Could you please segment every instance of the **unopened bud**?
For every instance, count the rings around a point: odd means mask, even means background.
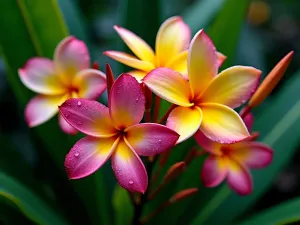
[[[250,133],[252,134],[243,141],[253,141],[257,140],[257,139],[260,135],[260,133],[258,132],[252,132],[254,133]]]
[[[92,68],[96,70],[100,70],[99,64],[96,62],[94,62],[92,66]]]
[[[107,87],[107,91],[109,95],[112,86],[114,82],[114,76],[111,68],[109,64],[106,64],[106,73]]]
[[[194,194],[198,192],[198,189],[196,188],[188,188],[190,189],[186,189],[179,192],[172,196],[169,200],[169,201],[171,204],[182,200],[189,197]]]
[[[197,147],[193,147],[188,153],[185,158],[184,160],[187,166],[188,165],[189,165],[193,160],[196,156],[197,151],[198,151]]]
[[[294,53],[292,50],[291,52],[286,55],[272,70],[267,76],[254,94],[250,100],[248,105],[253,108],[254,107],[256,107],[262,103],[268,95],[269,95],[280,80],[284,74],[291,60]]]
[[[184,171],[185,167],[185,162],[181,161],[182,162],[179,162],[171,166],[166,173],[163,179],[164,180],[161,182],[165,184],[170,182],[177,177]]]
[[[167,150],[162,154],[160,158],[159,164],[162,168],[164,166],[171,152],[170,150],[171,149]]]

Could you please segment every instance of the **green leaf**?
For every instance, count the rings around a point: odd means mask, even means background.
[[[22,110],[33,94],[21,83],[17,73],[18,68],[21,68],[30,57],[40,56],[52,58],[55,48],[60,41],[69,34],[56,0],[47,1],[33,0],[19,0],[17,1],[0,1],[0,18],[6,23],[2,23],[3,30],[8,30],[11,32],[0,35],[0,48],[5,64],[7,71],[7,77],[13,90],[22,106]],[[65,173],[64,167],[64,159],[66,154],[75,142],[77,137],[70,137],[62,133],[63,132],[59,129],[57,117],[34,129],[33,130],[38,137],[42,142],[44,148],[40,150],[46,150],[64,175]],[[95,224],[107,224],[104,218],[109,215],[106,211],[105,203],[101,197],[106,193],[102,190],[97,191],[97,184],[103,182],[101,171],[85,179],[71,182],[78,193],[92,219]]]
[[[61,40],[68,35],[68,31],[63,19],[62,15],[57,5],[56,1],[36,1],[38,0],[30,1],[18,0],[18,6],[20,11],[22,15],[34,47],[38,55],[52,58],[53,54],[53,51],[57,45],[57,41]],[[44,18],[47,16],[47,19]]]
[[[283,224],[287,224],[294,223],[300,221],[300,210],[299,212],[300,204],[300,198],[295,198],[295,199],[287,201],[264,211],[248,219],[243,222],[239,223],[239,225],[243,225],[262,224],[266,225]]]
[[[227,0],[222,9],[211,26],[210,26],[208,30],[208,34],[211,38],[218,51],[219,51],[227,56],[227,58],[224,63],[223,68],[228,68],[226,67],[231,66],[234,61],[234,58],[236,54],[236,49],[239,40],[240,34],[246,13],[249,2],[249,0],[238,0],[240,1],[232,0]]]
[[[20,210],[24,214],[33,221],[38,224],[49,225],[55,224],[56,225],[60,225],[67,224],[63,219],[43,202],[39,197],[35,195],[20,183],[16,181],[2,172],[0,172],[0,196],[4,197],[8,199],[14,203]]]
[[[231,192],[227,186],[223,186],[207,203],[206,201],[204,208],[200,208],[199,213],[193,224],[217,224],[221,222],[225,225],[224,221],[229,222],[233,220],[239,216],[252,206],[272,184],[272,182],[285,164],[290,160],[294,153],[299,142],[300,134],[299,130],[300,122],[300,101],[298,93],[300,82],[300,71],[289,80],[278,94],[273,98],[268,106],[256,119],[254,129],[260,131],[261,135],[260,141],[270,146],[274,149],[274,156],[272,164],[263,170],[252,171],[254,184],[254,189],[252,194],[245,197],[241,197]],[[218,215],[217,217],[213,215]]]
[[[209,24],[221,9],[224,4],[226,0],[199,0],[197,1],[196,1],[188,7],[184,11],[182,14],[184,21],[188,24],[191,29],[192,33],[196,33],[198,30],[202,29],[206,29]]]
[[[122,2],[122,7],[124,10],[122,13],[123,17],[121,21],[125,22],[124,26],[128,29],[133,31],[146,41],[150,45],[153,47],[155,46],[155,42],[156,34],[160,25],[161,21],[160,14],[160,0],[155,0],[151,1],[151,8],[148,4],[148,0],[126,0]]]
[[[115,213],[115,225],[126,225],[131,224],[134,212],[134,208],[131,201],[128,191],[122,188],[117,184],[115,187],[113,194],[112,201],[113,206]]]
[[[77,1],[67,0],[57,0],[63,16],[65,22],[68,28],[69,32],[77,38],[84,41],[87,45],[92,59],[93,61],[99,54],[98,49],[96,50],[94,45],[91,43],[91,39],[86,25],[84,16],[82,14],[78,5]]]

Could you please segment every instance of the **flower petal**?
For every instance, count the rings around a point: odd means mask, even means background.
[[[216,50],[211,40],[205,33],[202,29],[193,37],[189,50],[188,61],[188,75],[191,87],[194,95],[199,96],[207,86],[212,79],[217,75],[218,67],[218,63]]]
[[[185,76],[187,76],[187,63],[188,51],[184,51],[174,57],[167,63],[165,67],[172,69],[180,73]]]
[[[179,137],[179,135],[174,131],[170,129],[165,126],[159,124],[149,123],[145,123],[141,124],[138,124],[134,126],[129,127],[126,131],[126,139],[129,145],[138,155],[147,156],[152,156],[163,152],[169,149],[174,146]]]
[[[240,162],[246,165],[251,168],[263,168],[267,166],[271,163],[273,156],[273,150],[268,146],[264,144],[258,142],[254,142],[252,141],[248,142],[244,141],[245,142],[234,143],[236,144],[231,145],[230,149],[232,150],[232,156]]]
[[[227,57],[221,53],[219,52],[217,52],[218,66],[220,68]]]
[[[109,97],[109,106],[110,114],[115,126],[120,129],[123,129],[136,124],[142,120],[144,114],[145,106],[145,98],[142,90],[140,85],[135,78],[127,74],[123,74],[117,78],[111,89]]]
[[[199,130],[195,133],[194,137],[197,142],[203,149],[212,154],[220,156],[224,154],[222,152],[221,149],[221,144],[217,142],[214,142],[208,138]]]
[[[118,26],[114,26],[114,28],[122,39],[134,54],[139,58],[144,61],[149,61],[147,62],[153,63],[154,59],[154,53],[151,47],[143,40],[135,34],[132,32],[124,28]]]
[[[238,66],[234,66],[236,67],[231,67],[223,71],[211,82],[207,88],[203,93],[200,98],[202,102],[210,102],[222,104],[226,105],[232,108],[235,108],[246,102],[252,95],[255,91],[258,86],[260,77],[261,71],[258,70],[252,67]]]
[[[127,73],[136,78],[139,83],[142,83],[142,79],[147,75],[147,72],[139,70],[134,70]]]
[[[34,127],[43,123],[52,118],[58,111],[58,106],[68,98],[68,96],[66,95],[46,96],[47,95],[38,95],[36,96],[30,100],[25,109],[25,119],[29,127]]]
[[[79,88],[78,96],[82,98],[93,99],[97,99],[106,89],[106,75],[102,72],[98,70],[92,69],[85,69],[76,74],[73,85]]]
[[[78,133],[77,129],[76,129],[69,124],[63,117],[60,113],[59,118],[59,123],[60,127],[66,134],[75,135]]]
[[[228,144],[240,141],[244,139],[249,136],[249,134],[245,125],[239,115],[235,111],[228,107],[223,105],[212,103],[204,103],[200,105],[203,114],[202,123],[200,129],[207,137],[216,142]]]
[[[146,191],[148,184],[148,179],[147,172],[140,158],[136,154],[125,142],[124,140],[121,140],[118,145],[115,151],[112,155],[112,168],[118,181],[121,186],[131,192],[138,192],[143,193]]]
[[[147,76],[142,80],[149,88],[153,92],[160,97],[174,104],[184,106],[191,106],[194,104],[189,102],[190,95],[190,91],[188,81],[185,80],[182,75],[175,71],[167,68],[160,68],[152,70],[149,74],[148,72]]]
[[[185,140],[194,135],[197,130],[199,129],[202,119],[202,114],[201,110],[197,107],[179,107],[181,106],[174,108],[170,114],[165,125],[169,128],[177,132],[180,136],[177,142],[178,143],[180,143]]]
[[[55,51],[54,58],[54,64],[62,80],[68,85],[76,74],[76,73],[84,69],[88,69],[90,65],[90,59],[87,46],[83,41],[79,40],[72,36],[69,36],[61,41],[57,47]]]
[[[75,128],[85,134],[96,137],[109,137],[114,136],[117,132],[112,123],[109,115],[109,111],[107,107],[96,101],[78,98],[72,98],[63,103],[59,108],[62,115],[67,121],[70,124]]]
[[[117,145],[119,140],[114,137],[108,138],[96,138],[87,136],[81,139],[75,144],[67,155],[65,161],[65,166],[69,179],[79,179],[87,176],[93,173],[101,167],[108,159],[111,155],[115,149]]]
[[[32,58],[27,61],[24,67],[18,70],[20,78],[23,84],[31,90],[40,94],[53,95],[63,94],[66,91],[58,76],[55,72],[53,63],[51,60],[44,58]]]
[[[201,178],[203,182],[206,187],[214,187],[220,184],[225,178],[228,172],[227,166],[227,162],[226,158],[217,156],[210,155],[204,162],[203,167],[201,173]]]
[[[156,51],[158,63],[162,67],[166,65],[170,59],[184,50],[187,49],[190,42],[191,37],[191,33],[190,29],[187,24],[185,24],[181,17],[175,16],[166,20],[161,26],[158,32],[156,40]]]
[[[252,183],[252,178],[247,168],[238,163],[233,160],[228,160],[228,166],[229,166],[228,170],[227,181],[229,186],[236,192],[240,195],[247,195],[251,193],[253,184]]]
[[[136,69],[145,71],[149,71],[155,68],[153,64],[146,61],[142,61],[131,55],[123,52],[115,51],[105,51],[104,54],[105,55],[115,60],[128,66]]]

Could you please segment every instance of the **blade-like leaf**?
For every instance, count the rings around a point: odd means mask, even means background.
[[[234,58],[236,54],[236,48],[238,44],[241,30],[243,25],[247,10],[248,5],[250,0],[238,0],[240,1],[232,0],[226,0],[225,4],[213,23],[208,30],[208,34],[212,40],[218,51],[219,51],[227,56],[227,58],[224,63],[223,68],[228,68],[226,67],[231,66],[234,61]]]
[[[221,222],[224,224],[233,220],[243,213],[253,205],[271,185],[274,179],[284,165],[290,160],[294,153],[299,142],[300,134],[299,128],[300,124],[300,101],[298,93],[300,82],[300,73],[297,73],[289,80],[278,94],[274,98],[265,110],[265,111],[258,116],[255,122],[254,130],[260,130],[261,136],[260,141],[270,146],[274,149],[274,158],[272,164],[266,168],[261,170],[253,171],[254,189],[252,194],[245,197],[241,197],[231,192],[227,186],[222,186],[211,199],[205,203],[204,207],[199,209],[199,213],[193,224],[217,224]],[[212,215],[219,215],[217,217]]]
[[[283,224],[287,224],[294,223],[300,221],[300,210],[299,212],[300,204],[300,199],[298,198],[291,200],[280,204],[264,211],[248,219],[243,222],[239,223],[239,225],[243,225],[262,224],[266,225]]]
[[[35,195],[20,183],[9,177],[2,172],[0,172],[0,196],[4,197],[8,199],[14,203],[25,215],[33,221],[38,224],[52,225],[53,224],[60,225],[67,224],[63,219],[43,202],[39,197]]]
[[[221,9],[224,4],[226,0],[200,0],[196,1],[188,7],[183,11],[182,16],[185,22],[190,26],[192,33],[196,33],[199,30],[204,28],[205,29],[207,28],[209,24]]]
[[[21,0],[16,1],[0,1],[0,13],[1,21],[6,21],[2,23],[3,30],[10,31],[0,35],[1,51],[7,70],[7,77],[13,90],[22,106],[22,112],[25,105],[33,94],[21,83],[17,73],[18,68],[21,68],[29,58],[36,56],[42,56],[52,58],[56,46],[62,39],[68,35],[68,31],[57,3],[57,1]],[[56,118],[34,129],[35,133],[42,142],[44,148],[52,158],[64,174],[64,159],[67,152],[75,142],[75,138],[68,137],[60,131]],[[90,216],[97,225],[101,222],[106,223],[99,214],[101,212],[106,215],[105,207],[100,207],[104,204],[100,195],[106,195],[102,189],[98,194],[96,190],[97,187],[96,182],[102,182],[101,172],[83,180],[77,181],[72,181],[77,192],[84,203]]]
[[[131,222],[133,218],[134,209],[129,195],[131,194],[126,190],[122,188],[117,184],[114,189],[112,200],[113,207],[115,212],[115,225],[124,225],[131,224]]]

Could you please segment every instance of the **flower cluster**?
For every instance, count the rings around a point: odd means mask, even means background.
[[[250,194],[252,190],[252,182],[249,168],[263,168],[272,162],[273,150],[261,143],[254,141],[256,136],[250,134],[253,118],[250,111],[254,104],[263,100],[260,96],[266,97],[274,86],[265,84],[258,90],[261,71],[248,66],[233,66],[218,73],[219,68],[226,57],[217,51],[213,43],[202,29],[192,39],[190,30],[180,17],[172,17],[164,22],[159,29],[156,40],[155,51],[144,41],[131,31],[118,26],[113,27],[136,57],[126,53],[115,51],[106,51],[104,54],[137,70],[122,74],[114,81],[112,76],[90,68],[90,59],[86,45],[81,41],[69,36],[59,44],[55,52],[53,61],[45,58],[32,58],[19,71],[21,81],[38,95],[29,102],[25,110],[25,117],[29,126],[33,127],[44,123],[60,111],[59,123],[63,131],[69,134],[74,134],[79,131],[87,135],[74,145],[65,160],[65,168],[70,179],[77,179],[85,177],[95,172],[110,158],[115,175],[120,185],[129,191],[143,193],[147,190],[148,180],[147,170],[139,156],[149,156],[147,164],[153,164],[157,158],[156,155],[169,151],[176,145],[194,136],[197,142],[204,150],[207,156],[202,168],[201,177],[205,186],[210,187],[218,186],[225,178],[230,187],[240,195]],[[152,94],[173,104],[159,123],[150,119],[145,120],[145,106],[150,102]],[[169,171],[167,180],[173,179],[182,169],[183,163],[179,163]],[[95,100],[108,88],[108,107]],[[250,102],[239,115],[234,109],[246,103],[249,99]],[[278,67],[286,69],[293,53]],[[284,69],[277,69],[276,77],[280,77],[284,73]],[[145,122],[141,123],[144,117]]]
[[[85,43],[71,36],[64,39],[57,47],[54,54],[54,60],[52,61],[46,58],[38,57],[28,60],[24,67],[19,70],[19,76],[24,85],[39,95],[30,100],[25,110],[25,118],[29,127],[34,127],[47,121],[53,117],[58,111],[58,105],[62,104],[66,99],[80,97],[90,99],[96,99],[106,90],[106,83],[105,74],[96,69],[90,69],[90,60],[88,50]],[[78,132],[71,126],[60,116],[59,119],[60,128],[67,133],[72,134]]]

